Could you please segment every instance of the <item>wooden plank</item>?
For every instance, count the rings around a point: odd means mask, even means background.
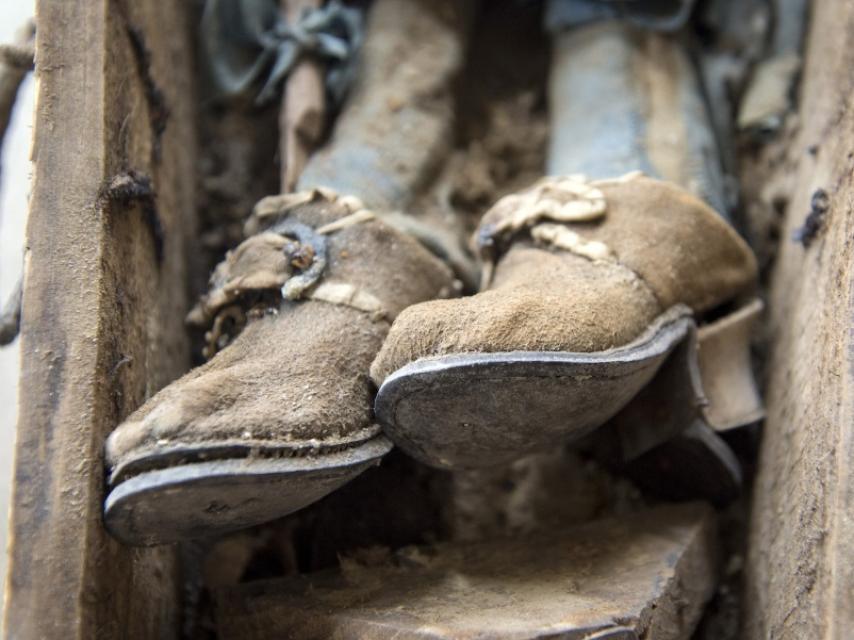
[[[642,638],[677,640],[689,637],[716,583],[716,533],[711,509],[695,504],[661,508],[527,537],[500,538],[484,542],[446,544],[433,548],[413,548],[363,563],[344,559],[341,571],[329,571],[226,588],[218,593],[218,631],[221,639],[264,640],[287,637],[296,640],[368,638],[384,639],[549,638],[631,640]]]
[[[14,485],[5,634],[15,638],[166,638],[178,635],[180,603],[175,549],[134,550],[120,546],[103,530],[101,519],[104,479],[102,448],[106,434],[149,395],[188,367],[188,350],[183,323],[186,306],[185,249],[194,225],[194,148],[192,57],[185,3],[154,0],[128,3],[106,0],[38,0],[37,62],[38,86],[34,152],[35,172],[27,241],[21,346],[23,357]],[[146,195],[147,181],[157,196]]]
[[[789,200],[782,226],[770,297],[771,349],[767,387],[767,417],[754,496],[746,599],[746,637],[759,639],[852,638],[854,626],[854,400],[854,185],[854,49],[847,45],[854,30],[854,3],[817,0],[814,5],[798,123],[783,157],[767,159],[773,165],[762,187],[770,210]],[[807,247],[793,239],[794,230],[801,228],[811,208],[817,211],[818,231]],[[820,216],[822,189],[827,193],[828,211]]]

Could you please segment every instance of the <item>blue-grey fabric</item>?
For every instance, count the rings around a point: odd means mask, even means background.
[[[686,24],[696,0],[549,0],[545,14],[545,23],[548,31],[556,32],[569,28],[607,19],[622,19],[644,28],[665,31],[677,30]]]
[[[554,175],[580,173],[594,179],[608,179],[637,169],[652,177],[674,181],[704,200],[726,218],[728,213],[719,149],[713,130],[707,105],[693,67],[684,63],[678,76],[671,78],[673,93],[668,98],[672,112],[681,122],[679,130],[683,170],[680,177],[664,174],[650,156],[648,134],[650,95],[648,85],[638,79],[634,63],[642,50],[631,34],[631,28],[621,22],[612,21],[554,34],[549,89],[551,131],[547,161],[547,174]],[[680,51],[678,42],[665,36],[675,50]],[[656,64],[648,59],[645,64]]]
[[[206,0],[201,18],[200,35],[202,56],[215,96],[224,97],[254,95],[258,103],[268,102],[278,95],[284,78],[303,55],[315,56],[327,62],[326,86],[333,103],[340,103],[350,85],[354,71],[355,55],[361,43],[363,27],[362,10],[344,5],[338,0],[330,0],[324,7],[304,13],[294,25],[287,22],[276,0]]]

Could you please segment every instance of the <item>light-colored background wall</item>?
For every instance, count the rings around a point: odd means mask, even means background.
[[[20,277],[21,270],[31,173],[30,155],[32,132],[34,96],[34,82],[31,74],[20,90],[12,122],[3,142],[0,160],[0,301],[5,302]],[[0,548],[3,552],[0,556],[0,594],[5,583],[7,556],[9,501],[17,412],[20,351],[17,342],[0,350]],[[34,13],[34,0],[1,0],[0,5],[0,43],[11,43],[18,28]]]

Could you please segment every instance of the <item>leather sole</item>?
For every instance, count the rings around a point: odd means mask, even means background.
[[[148,546],[225,533],[269,521],[296,511],[322,498],[377,463],[393,446],[387,439],[380,435],[351,447],[333,452],[309,454],[296,457],[265,457],[255,456],[188,463],[141,472],[116,484],[105,499],[104,524],[113,535],[127,544]]]
[[[432,466],[451,469],[485,467],[509,462],[529,453],[582,438],[614,416],[651,380],[674,349],[695,333],[695,325],[689,309],[677,305],[657,318],[639,338],[622,347],[594,353],[524,351],[460,354],[418,360],[397,370],[384,381],[377,394],[374,412],[384,431],[403,451]]]

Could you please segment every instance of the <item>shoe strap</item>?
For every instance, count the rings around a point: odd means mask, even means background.
[[[207,345],[203,353],[208,359],[237,335],[251,318],[277,312],[282,301],[314,300],[350,307],[369,314],[375,320],[390,320],[390,315],[381,301],[369,292],[349,283],[324,280],[328,263],[328,237],[341,230],[375,220],[376,216],[364,206],[358,198],[339,195],[326,188],[263,198],[256,206],[245,228],[253,234],[230,252],[214,271],[209,292],[202,297],[187,319],[190,324],[210,329],[205,334]],[[288,216],[297,208],[317,202],[334,203],[349,212],[341,218],[315,228]]]
[[[526,190],[506,196],[497,201],[483,217],[473,240],[473,244],[484,265],[484,273],[481,288],[486,288],[489,284],[494,266],[516,239],[524,234],[543,244],[575,253],[592,260],[611,259],[613,254],[607,246],[600,242],[587,240],[564,225],[575,223],[588,223],[601,221],[607,215],[608,203],[600,187],[617,182],[624,182],[641,176],[642,172],[632,172],[619,178],[591,181],[581,174],[543,178]]]

